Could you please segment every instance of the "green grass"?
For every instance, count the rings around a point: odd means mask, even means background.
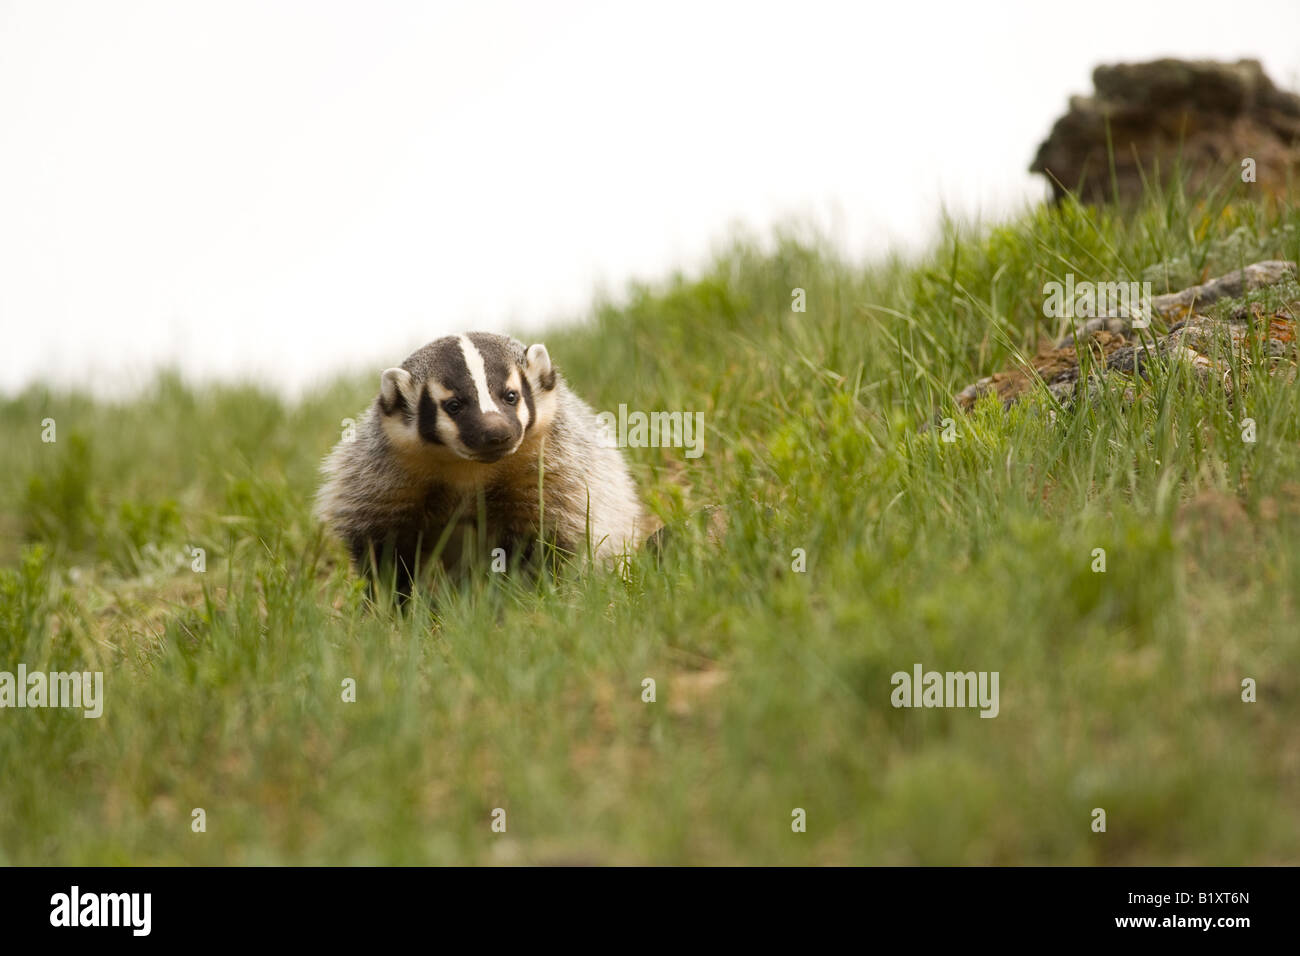
[[[1300,390],[1282,376],[1254,378],[1238,404],[1161,369],[1128,405],[1107,394],[1052,419],[1046,397],[1005,412],[986,399],[969,418],[952,409],[952,392],[1030,351],[1046,333],[1042,287],[1048,279],[1153,280],[1157,294],[1262,258],[1300,259],[1300,211],[1235,196],[1191,200],[1175,190],[1155,195],[1138,211],[1039,208],[991,228],[949,223],[930,257],[857,265],[794,227],[766,242],[739,238],[698,275],[631,288],[622,305],[597,304],[592,320],[546,336],[551,355],[594,407],[703,411],[706,453],[691,462],[674,448],[627,451],[648,507],[685,530],[661,563],[639,561],[630,580],[599,572],[528,581],[488,575],[401,614],[370,607],[341,550],[310,519],[318,463],[378,384],[368,371],[291,404],[258,387],[190,387],[172,374],[124,404],[35,388],[0,402],[0,670],[103,669],[107,701],[98,721],[64,710],[0,710],[0,863],[925,863],[1188,864],[1300,863]],[[926,669],[999,671],[1001,714],[990,721],[973,710],[891,708],[891,673]],[[711,503],[728,507],[729,534],[715,546],[683,519]],[[937,416],[956,418],[958,441],[921,427]],[[1259,424],[1256,444],[1241,442],[1242,407]],[[206,549],[206,572],[192,572],[186,546]],[[1242,678],[1258,681],[1258,703],[1240,701]],[[1107,833],[1091,832],[1092,808],[1107,810]],[[807,313],[791,312],[793,288],[807,290]],[[793,808],[807,810],[807,833],[791,832]],[[191,832],[191,810],[206,810],[207,832]],[[507,833],[490,830],[495,807],[507,810]],[[40,441],[44,418],[57,420],[57,442]],[[645,677],[657,680],[657,702],[641,701]],[[1106,549],[1107,572],[1093,573],[1093,548]],[[794,548],[806,550],[807,572],[791,571]],[[344,679],[356,679],[356,703],[340,699]]]

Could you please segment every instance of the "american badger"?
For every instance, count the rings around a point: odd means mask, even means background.
[[[317,496],[316,515],[347,543],[355,566],[369,575],[391,567],[399,595],[408,596],[414,574],[434,559],[450,570],[464,570],[472,560],[488,557],[499,547],[510,561],[535,558],[534,546],[541,538],[572,554],[615,564],[640,543],[644,521],[636,490],[619,451],[600,441],[594,412],[566,386],[543,344],[525,345],[511,338],[486,332],[438,338],[381,375],[379,396],[359,418],[354,439],[341,441],[323,463],[324,482]]]

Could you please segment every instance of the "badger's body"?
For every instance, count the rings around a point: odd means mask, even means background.
[[[531,557],[539,539],[580,557],[592,556],[613,564],[637,546],[643,535],[642,508],[620,452],[601,443],[594,412],[565,385],[543,345],[528,346],[503,335],[472,333],[437,339],[382,375],[380,394],[359,419],[354,440],[340,442],[322,465],[325,481],[317,496],[317,516],[346,542],[356,567],[368,573],[392,567],[400,593],[408,593],[413,574],[436,559],[449,570],[460,570],[502,548],[508,563]]]

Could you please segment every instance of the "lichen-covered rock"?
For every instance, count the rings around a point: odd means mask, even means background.
[[[1238,298],[1246,293],[1267,285],[1272,285],[1295,273],[1295,266],[1288,261],[1271,260],[1250,265],[1208,282],[1190,287],[1181,291],[1153,297],[1151,306],[1158,316],[1167,321],[1175,321],[1186,318],[1197,308],[1203,308],[1222,299]]]
[[[1256,353],[1255,344],[1272,371],[1281,366],[1294,376],[1300,295],[1267,310],[1259,302],[1239,306],[1224,317],[1215,318],[1202,313],[1203,308],[1221,300],[1239,298],[1247,293],[1296,276],[1296,265],[1283,260],[1257,263],[1180,292],[1155,297],[1151,300],[1152,322],[1149,328],[1134,329],[1130,317],[1090,318],[1054,343],[1042,348],[1027,364],[983,378],[959,391],[954,398],[961,409],[969,411],[982,396],[994,392],[1006,407],[1043,386],[1059,404],[1068,406],[1078,397],[1083,365],[1090,369],[1088,388],[1094,395],[1114,372],[1130,383],[1134,376],[1145,376],[1153,355],[1186,362],[1202,382],[1218,384],[1231,392],[1236,362],[1249,363]],[[1089,357],[1086,363],[1080,357],[1081,350]]]
[[[1300,96],[1277,88],[1254,59],[1233,63],[1164,59],[1146,63],[1100,66],[1093,72],[1095,95],[1071,97],[1068,112],[1057,121],[1029,169],[1047,176],[1058,202],[1070,190],[1086,202],[1127,201],[1137,198],[1156,173],[1167,178],[1179,165],[1191,190],[1232,180],[1240,181],[1243,161],[1252,160],[1253,186],[1279,196],[1300,172]]]

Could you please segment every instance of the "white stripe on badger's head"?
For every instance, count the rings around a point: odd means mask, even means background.
[[[471,382],[477,394],[477,400],[480,411],[484,413],[501,412],[502,410],[493,399],[492,391],[488,382],[487,373],[483,355],[466,334],[461,334],[458,338],[465,365],[469,373]]]

